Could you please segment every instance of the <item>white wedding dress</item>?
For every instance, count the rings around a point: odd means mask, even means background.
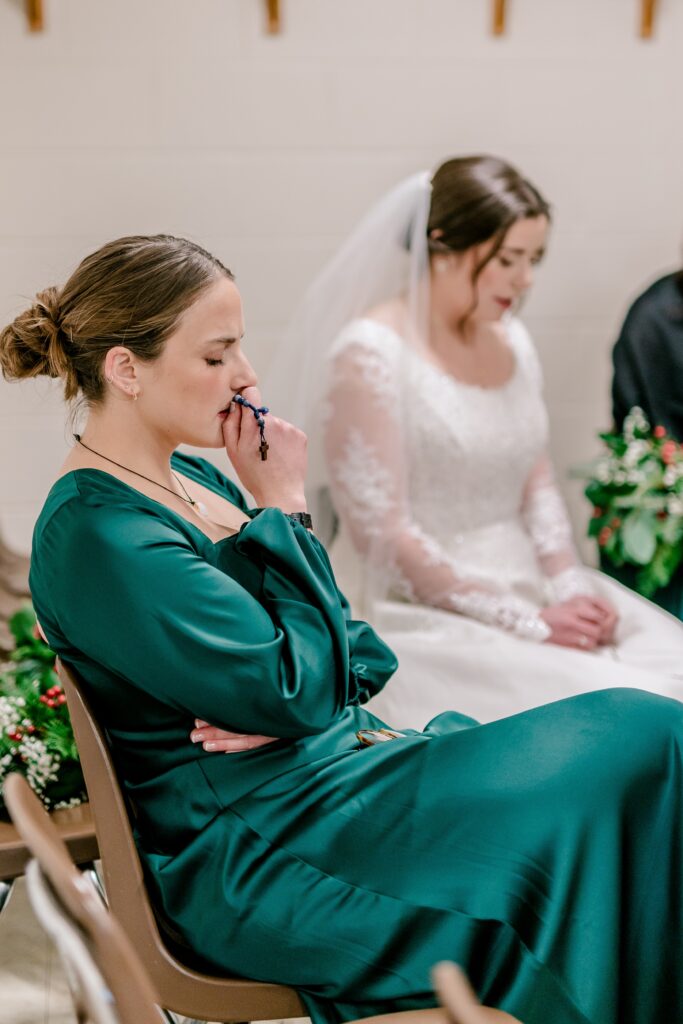
[[[586,691],[609,687],[637,687],[683,700],[683,626],[678,620],[601,574],[578,564],[565,507],[555,484],[547,455],[548,427],[539,362],[530,337],[521,323],[511,318],[506,327],[516,366],[508,382],[499,388],[483,388],[458,381],[411,348],[391,326],[364,317],[347,324],[329,352],[331,373],[323,423],[329,488],[340,525],[330,552],[340,588],[346,593],[357,616],[368,618],[399,657],[398,673],[368,707],[395,727],[420,727],[445,709],[456,709],[484,722]],[[545,605],[578,594],[598,591],[610,600],[620,615],[615,644],[591,653],[543,642],[549,632],[538,611]],[[404,409],[408,387],[413,414],[408,429],[397,410]]]

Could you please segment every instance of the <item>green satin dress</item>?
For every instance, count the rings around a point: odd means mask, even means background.
[[[323,549],[313,536],[275,509],[253,511],[238,535],[214,544],[192,524],[103,471],[78,470],[57,481],[36,524],[30,584],[39,618],[53,648],[84,676],[113,745],[118,766],[136,808],[139,848],[161,911],[182,938],[213,969],[296,986],[317,1024],[434,1004],[428,970],[441,958],[461,962],[484,1002],[501,1007],[528,1024],[671,1024],[683,1020],[682,780],[683,705],[628,688],[591,693],[482,726],[452,711],[438,716],[425,731],[362,749],[355,732],[378,723],[361,705],[391,677],[396,659],[366,624],[350,620]],[[209,754],[188,739],[196,716],[230,729],[282,737],[270,746],[234,755]],[[175,454],[174,468],[238,502],[238,490],[205,461]]]

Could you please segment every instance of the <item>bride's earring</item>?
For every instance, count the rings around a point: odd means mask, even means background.
[[[433,256],[433,268],[436,273],[441,274],[446,272],[449,268],[451,262],[449,256]]]

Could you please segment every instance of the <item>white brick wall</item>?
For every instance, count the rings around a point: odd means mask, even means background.
[[[558,472],[594,452],[593,432],[608,421],[609,349],[628,300],[649,279],[676,266],[683,227],[683,137],[677,111],[683,76],[683,4],[660,0],[656,38],[646,43],[636,36],[639,0],[511,0],[507,36],[489,36],[491,0],[282,0],[284,31],[278,38],[264,35],[263,0],[46,0],[46,32],[28,34],[21,3],[0,0],[0,317],[5,323],[39,287],[62,281],[82,254],[123,233],[163,231],[187,234],[211,248],[235,270],[245,298],[250,351],[257,369],[263,370],[291,310],[314,271],[374,199],[405,174],[454,154],[490,151],[515,161],[546,193],[557,210],[550,254],[525,313],[544,360]],[[33,522],[66,446],[68,432],[57,389],[45,380],[12,386],[0,381],[0,523],[15,546],[28,547]],[[576,481],[564,484],[579,528],[586,516]]]

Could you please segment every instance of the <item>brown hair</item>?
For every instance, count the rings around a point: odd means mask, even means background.
[[[461,252],[495,237],[499,247],[511,225],[520,219],[551,215],[550,206],[535,187],[507,162],[491,156],[472,156],[452,159],[442,163],[432,177],[432,196],[427,230],[431,249]]]
[[[173,331],[180,317],[204,289],[221,276],[233,279],[232,273],[216,258],[193,242],[167,235],[124,237],[109,243],[84,259],[61,290],[51,287],[37,294],[34,304],[0,332],[0,365],[5,379],[12,380],[42,375],[64,378],[65,397],[68,401],[81,392],[88,403],[97,404],[104,396],[103,362],[109,348],[120,344],[128,348],[139,358],[150,361],[158,357],[166,339]]]

